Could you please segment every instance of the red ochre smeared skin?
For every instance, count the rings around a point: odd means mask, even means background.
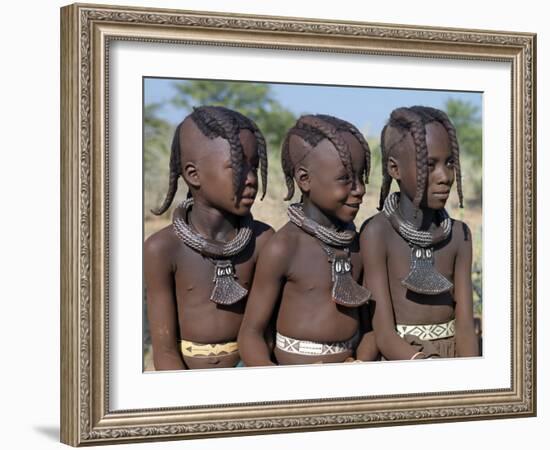
[[[172,370],[226,367],[234,367],[240,359],[238,353],[213,356],[182,357],[179,347],[179,340],[183,339],[198,343],[220,343],[236,341],[246,305],[246,298],[230,306],[218,305],[208,299],[213,287],[214,267],[211,261],[185,245],[175,234],[171,224],[149,237],[144,245],[144,261],[149,325],[153,344],[154,365],[156,370]],[[188,118],[183,122],[181,151],[183,176],[194,199],[194,204],[188,216],[193,228],[205,237],[220,242],[227,242],[236,236],[240,217],[249,213],[258,189],[258,156],[254,134],[247,129],[239,131],[239,137],[243,150],[241,198],[237,198],[233,188],[233,174],[228,141],[222,138],[209,139],[203,135],[193,121]],[[246,289],[250,289],[259,252],[274,231],[263,222],[253,221],[253,239],[240,254],[232,258],[238,283]]]
[[[364,284],[372,293],[374,311],[373,322],[377,344],[383,356],[388,359],[410,359],[418,350],[399,336],[395,330],[395,324],[429,324],[446,322],[452,319],[456,319],[456,356],[478,356],[479,350],[473,324],[473,308],[471,275],[472,255],[472,235],[466,224],[454,219],[450,237],[434,247],[435,269],[454,283],[454,287],[450,292],[434,295],[416,294],[406,289],[400,282],[409,274],[410,246],[393,228],[382,212],[365,221],[360,237],[361,253],[364,266]],[[413,141],[410,134],[394,148],[388,161],[388,173],[398,182],[400,189],[400,211],[403,217],[426,230],[432,230],[437,227],[435,211],[444,207],[451,187],[454,182],[453,164],[449,137],[444,127],[438,121],[426,124],[426,140],[428,151],[428,174],[427,187],[418,211],[413,204],[416,187],[416,164]]]
[[[263,336],[271,318],[276,317],[276,330],[283,335],[296,339],[318,342],[344,341],[352,337],[356,332],[360,332],[362,354],[365,359],[373,359],[378,354],[372,333],[361,324],[369,325],[367,308],[350,308],[337,305],[332,298],[331,266],[319,240],[308,234],[290,221],[275,233],[260,253],[253,285],[239,336],[239,346],[244,363],[248,366],[323,363],[339,363],[356,357],[355,352],[349,351],[331,355],[305,355],[286,352],[276,348],[273,355]],[[334,227],[334,223],[350,222],[354,219],[365,192],[362,176],[364,165],[364,150],[352,133],[341,132],[350,150],[355,184],[350,180],[332,143],[325,138],[312,149],[300,138],[292,135],[290,145],[305,150],[300,155],[295,178],[303,196],[303,208],[306,216],[325,226]],[[352,276],[357,282],[361,283],[362,265],[357,239],[350,247],[352,263]],[[337,250],[338,255],[344,255],[343,250]]]

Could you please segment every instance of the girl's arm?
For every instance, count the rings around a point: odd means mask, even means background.
[[[372,292],[371,302],[374,302],[372,319],[377,345],[384,357],[390,360],[411,359],[417,352],[415,348],[410,345],[398,335],[395,329],[395,323],[390,291],[388,281],[387,256],[384,235],[384,224],[374,218],[368,223],[361,234],[360,244],[364,270],[363,285]]]
[[[285,279],[286,270],[289,259],[287,247],[282,240],[275,237],[270,240],[260,252],[257,263],[252,286],[248,298],[244,316],[238,336],[238,341],[240,356],[246,366],[259,366],[274,365],[271,359],[271,350],[265,339],[265,332],[271,320],[277,304]]]
[[[376,341],[376,337],[372,325],[372,309],[370,301],[368,304],[361,306],[360,314],[362,338],[357,348],[356,355],[356,359],[362,361],[372,361],[377,359],[379,355],[379,350]]]
[[[176,370],[187,369],[182,359],[178,345],[178,320],[176,296],[173,288],[174,284],[172,266],[170,261],[169,244],[163,239],[167,236],[158,233],[149,238],[144,245],[144,270],[147,300],[147,314],[152,341],[155,370]]]
[[[460,222],[455,225],[462,228],[462,232],[457,230],[457,234],[463,237],[458,246],[458,250],[455,262],[454,279],[454,299],[456,303],[455,312],[456,327],[455,332],[457,356],[479,356],[478,339],[475,333],[473,313],[473,299],[471,270],[472,264],[472,242],[471,233],[467,225]]]

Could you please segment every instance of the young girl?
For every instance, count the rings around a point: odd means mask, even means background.
[[[358,284],[362,270],[357,237],[353,223],[365,192],[365,180],[369,173],[370,153],[368,145],[359,131],[348,122],[329,116],[302,116],[287,134],[282,153],[282,163],[288,190],[287,200],[293,197],[295,180],[302,193],[302,203],[290,205],[288,212],[290,221],[271,238],[260,254],[253,285],[238,341],[244,363],[248,366],[278,364],[296,364],[342,362],[353,357],[360,341],[362,358],[369,360],[374,340],[363,339],[364,329],[360,330],[360,312],[371,294]],[[276,322],[274,360],[264,337],[264,333],[274,315]]]
[[[395,109],[381,135],[383,178],[379,209],[383,210],[363,224],[360,240],[365,273],[364,284],[371,292],[375,304],[373,322],[378,347],[385,359],[411,359],[435,357],[478,356],[479,352],[474,327],[471,274],[472,254],[472,235],[466,224],[450,218],[444,208],[455,178],[461,206],[463,202],[458,144],[454,127],[443,111],[423,106]],[[401,192],[389,194],[391,182],[395,179]]]
[[[179,177],[183,177],[189,189],[188,197],[175,211],[172,224],[149,237],[144,246],[144,262],[149,326],[152,338],[154,362],[156,370],[197,368],[232,367],[239,363],[239,354],[236,340],[253,274],[258,252],[273,231],[268,225],[253,220],[250,211],[258,190],[258,166],[260,167],[265,195],[267,168],[267,158],[264,138],[255,124],[240,113],[222,107],[204,106],[196,109],[176,128],[171,150],[169,189],[163,205],[154,214],[162,214],[167,210],[174,198]]]

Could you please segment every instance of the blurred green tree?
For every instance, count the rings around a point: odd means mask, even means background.
[[[480,112],[478,107],[470,103],[455,99],[449,99],[445,105],[445,109],[450,119],[453,123],[456,129],[461,153],[462,177],[466,199],[471,206],[481,206],[482,198],[482,128]]]
[[[269,153],[279,155],[282,143],[286,132],[294,123],[296,119],[293,113],[282,106],[274,97],[269,85],[258,83],[199,80],[174,82],[174,86],[177,92],[172,101],[173,106],[184,108],[188,114],[193,107],[203,105],[219,105],[236,110],[255,121],[266,138]]]
[[[479,108],[467,102],[454,99],[450,99],[446,102],[445,109],[456,129],[460,147],[463,185],[464,187],[465,199],[468,203],[467,207],[480,208],[482,203],[482,126]],[[481,316],[483,298],[482,291],[481,237],[481,224],[479,229],[474,229],[474,256],[472,271],[472,280],[474,304],[474,314],[477,318]]]
[[[160,104],[153,103],[144,106],[144,126],[143,130],[144,136],[144,164],[143,171],[148,175],[144,177],[144,205],[146,217],[150,215],[150,210],[157,207],[162,201],[167,188],[168,180],[168,170],[170,155],[170,146],[174,127],[166,121],[158,117],[158,112],[161,107]]]

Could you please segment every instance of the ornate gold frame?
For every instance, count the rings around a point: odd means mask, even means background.
[[[536,415],[536,340],[535,329],[536,243],[535,128],[536,38],[534,34],[285,18],[76,4],[61,9],[61,296],[62,306],[61,353],[61,441],[74,446],[136,441],[320,430],[338,428],[527,416]],[[367,398],[261,403],[241,405],[113,412],[109,410],[108,387],[108,349],[106,288],[109,282],[106,267],[108,252],[107,230],[108,184],[106,136],[108,132],[106,107],[109,43],[114,40],[198,43],[228,46],[357,53],[510,62],[512,69],[512,334],[511,389]]]

